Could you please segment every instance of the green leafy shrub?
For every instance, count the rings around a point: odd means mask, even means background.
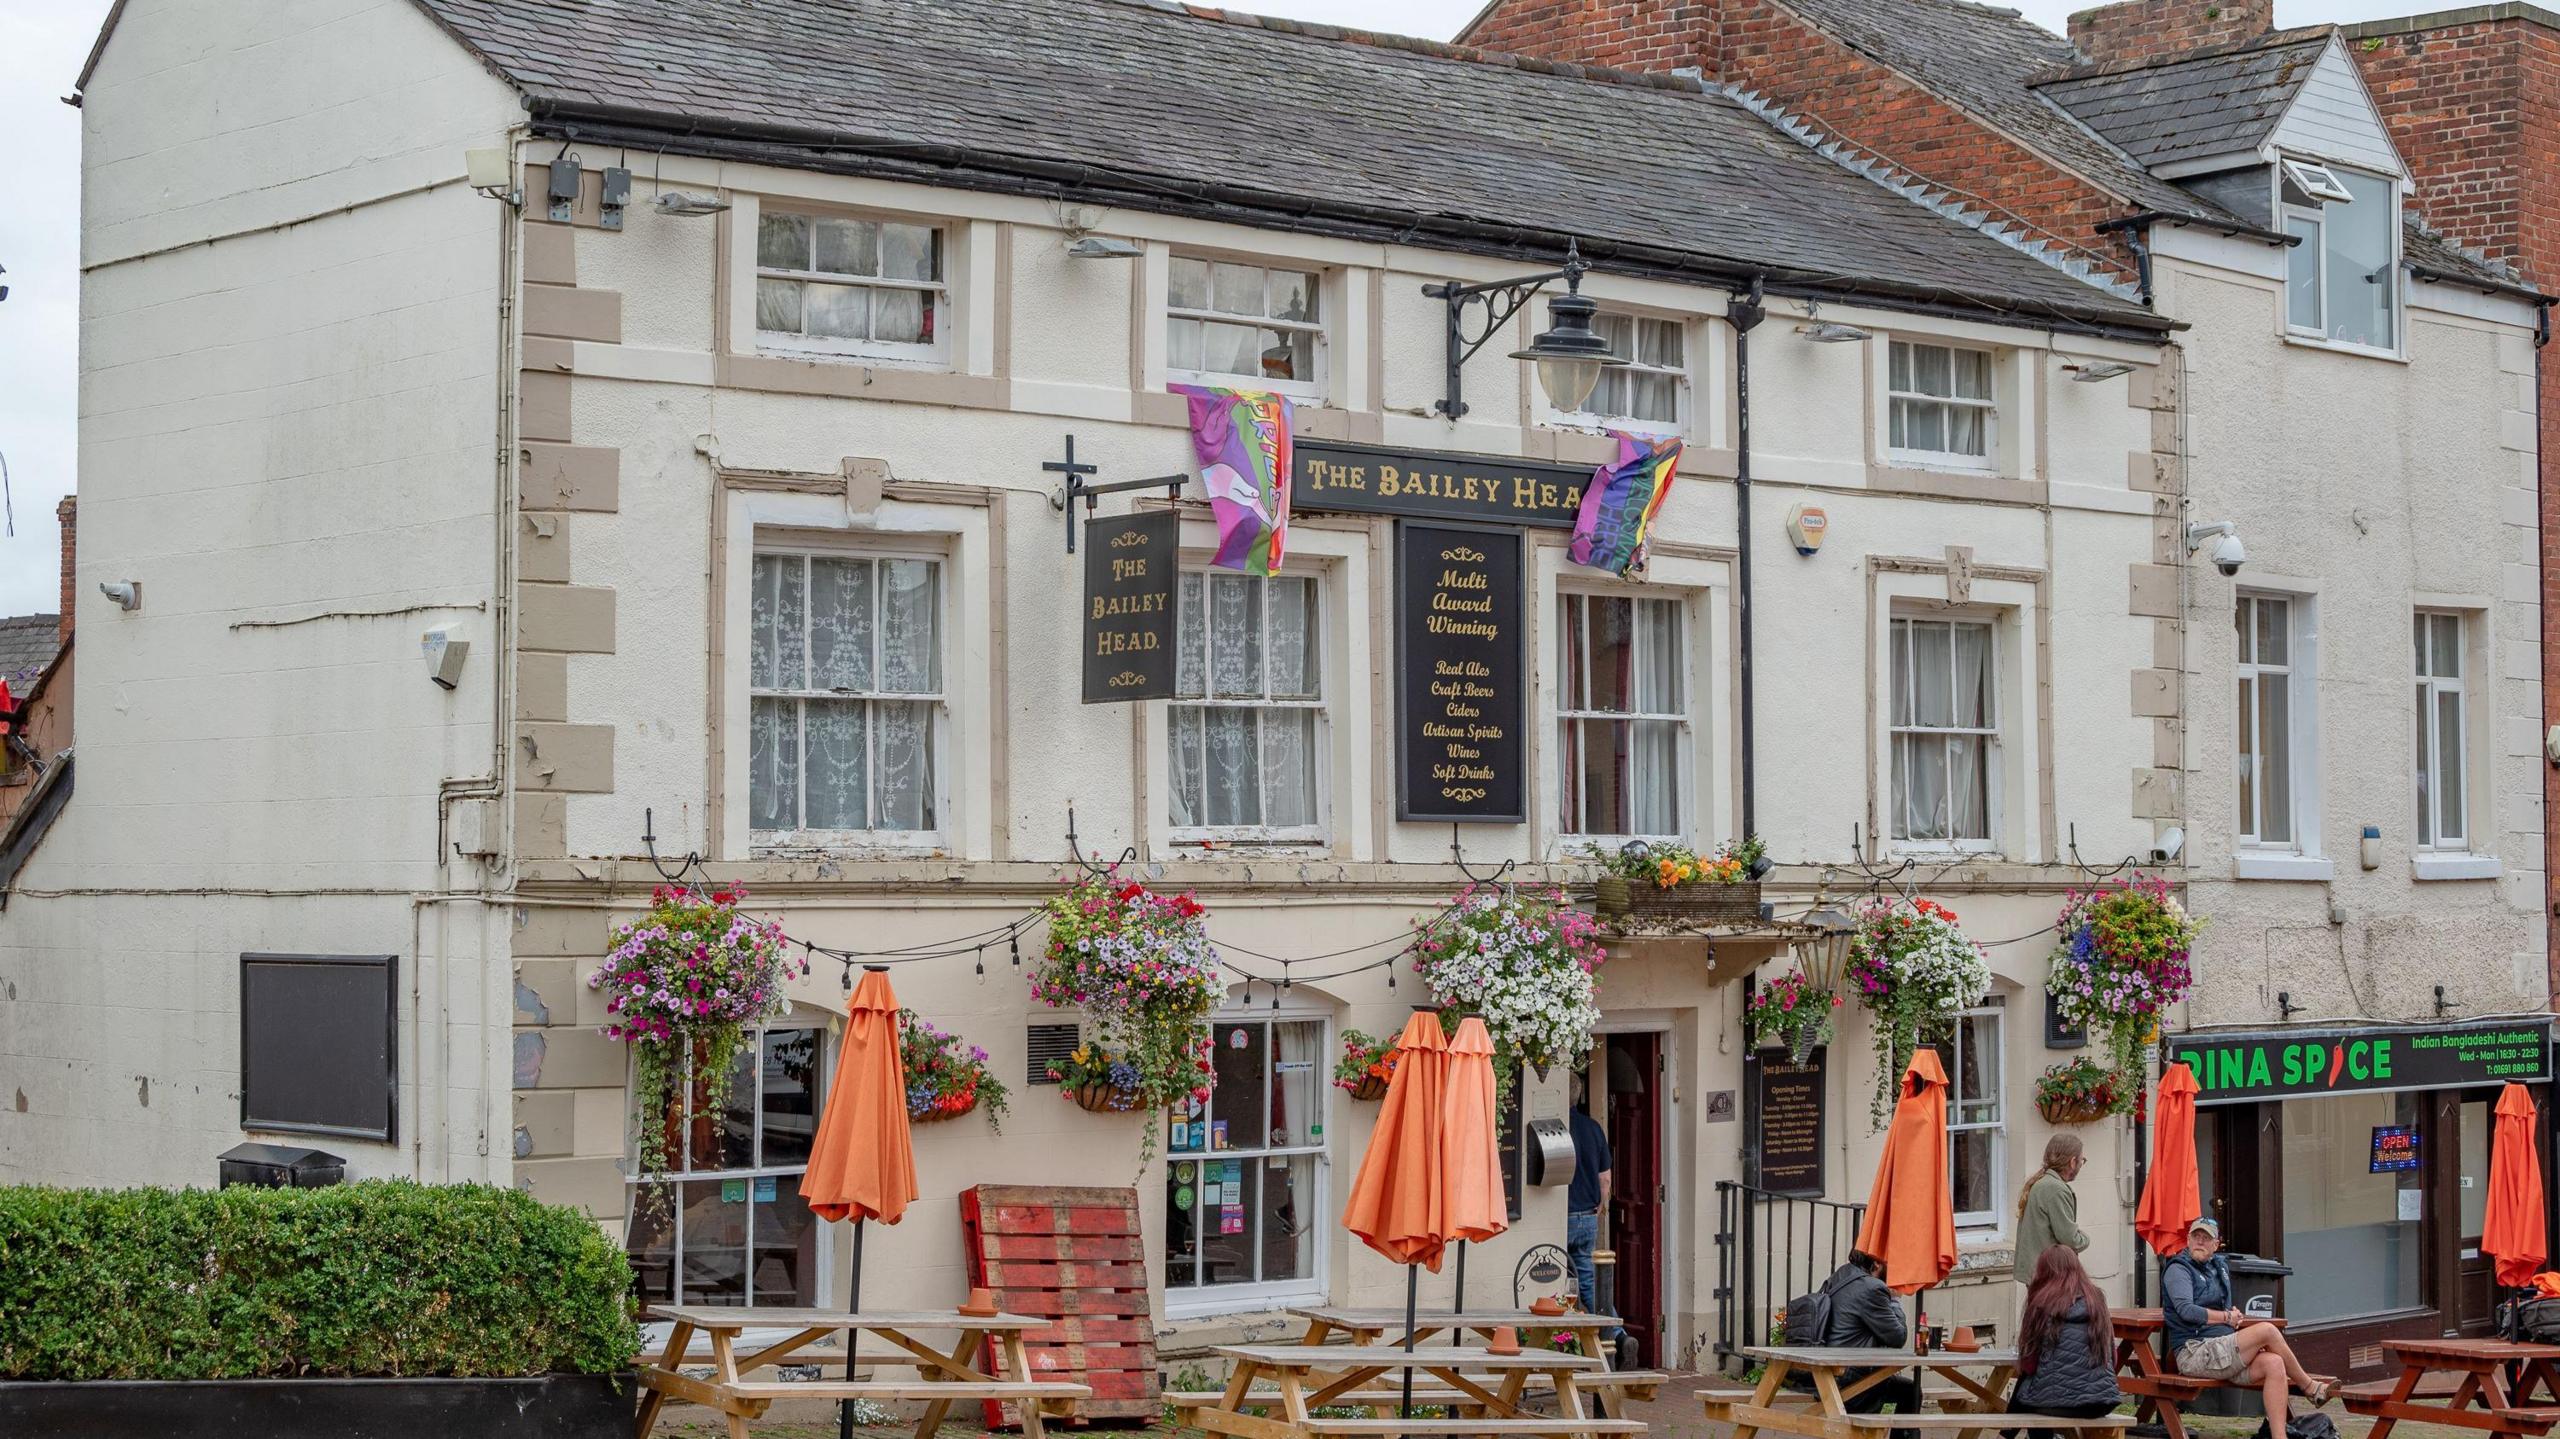
[[[502,1188],[371,1181],[313,1190],[74,1190],[0,1186],[0,1379],[53,1380],[444,1376],[497,1377],[625,1369],[639,1349],[627,1259],[589,1218]]]

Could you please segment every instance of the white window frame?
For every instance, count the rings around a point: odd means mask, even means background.
[[[2403,202],[2398,181],[2390,176],[2353,167],[2280,156],[2271,170],[2278,227],[2290,235],[2295,224],[2309,224],[2313,233],[2286,249],[2285,283],[2279,288],[2279,316],[2287,341],[2394,359],[2405,354],[2407,325],[2406,290],[2401,275],[2405,238],[2402,232]],[[2343,171],[2384,183],[2392,199],[2392,212],[2386,221],[2391,246],[2390,257],[2382,272],[2389,283],[2392,345],[2378,346],[2333,338],[2329,331],[2330,278],[2327,267],[2328,210],[2333,206],[2353,206],[2350,198],[2308,206],[2287,200],[2284,191],[2289,176],[2306,191],[2320,193],[2316,184],[2307,182],[2298,173],[2309,169],[2333,185],[2342,185],[2334,172]],[[2312,257],[2315,322],[2309,326],[2295,324],[2290,309],[2293,257],[2306,253]]]
[[[1936,614],[1895,611],[1888,616],[1886,681],[1884,697],[1887,753],[1885,759],[1885,800],[1890,808],[1897,788],[1893,783],[1893,767],[1901,736],[1982,736],[1985,833],[1982,837],[1909,838],[1894,834],[1905,817],[1889,813],[1884,831],[1897,849],[1919,852],[1994,853],[2000,850],[2005,807],[2004,781],[2007,761],[2003,729],[2009,709],[2006,696],[2001,623],[1996,617],[1967,610]],[[1987,687],[1990,709],[1985,724],[1974,726],[1935,726],[1899,723],[1901,681],[1914,661],[1910,642],[1895,643],[1906,625],[1972,626],[1985,631]],[[1951,806],[1946,827],[1954,828]]]
[[[1164,346],[1167,382],[1234,390],[1260,390],[1310,404],[1322,403],[1331,363],[1330,316],[1341,308],[1332,294],[1328,268],[1311,262],[1277,258],[1239,258],[1192,251],[1174,251],[1168,256],[1162,316],[1157,341]],[[1173,324],[1184,320],[1226,324],[1250,324],[1263,329],[1312,335],[1312,377],[1284,380],[1262,376],[1177,368],[1171,364],[1170,332]],[[1186,261],[1216,265],[1242,265],[1266,271],[1264,307],[1268,308],[1268,272],[1280,271],[1307,276],[1316,314],[1313,322],[1241,315],[1208,308],[1180,307],[1172,303],[1171,266]]]
[[[1928,468],[1994,472],[2000,467],[2002,417],[1999,406],[2002,354],[1986,346],[1964,344],[1936,337],[1892,336],[1886,339],[1883,382],[1885,409],[1881,417],[1888,458],[1897,463]],[[1983,355],[1987,388],[1992,392],[1990,398],[1978,399],[1893,388],[1891,359],[1896,348],[1926,348]],[[1972,410],[1981,412],[1985,453],[1977,455],[1951,450],[1927,450],[1892,443],[1892,412],[1897,402],[1932,405],[1947,411]],[[1911,369],[1917,370],[1916,352]]]
[[[1995,996],[1974,1007],[1953,1013],[1946,1045],[1949,1054],[1948,1073],[1950,1087],[1946,1153],[1951,1189],[1958,1134],[1981,1131],[1990,1134],[1988,1194],[1992,1208],[1979,1211],[1956,1211],[1953,1222],[1960,1228],[1997,1229],[2006,1220],[2006,1126],[2008,1122],[2009,1060],[2005,1002]],[[1995,1112],[1989,1120],[1969,1121],[1962,1120],[1962,1052],[1965,1043],[1963,1021],[1967,1019],[1989,1020],[1990,1046],[1998,1064],[1989,1096]]]
[[[808,1162],[780,1165],[759,1164],[748,1168],[693,1170],[689,1148],[680,1147],[678,1170],[653,1178],[640,1178],[635,1135],[626,1153],[626,1214],[635,1213],[643,1189],[658,1184],[667,1192],[649,1203],[666,1203],[676,1272],[674,1304],[703,1303],[684,1294],[682,1276],[684,1222],[682,1185],[688,1182],[740,1180],[748,1185],[746,1230],[746,1304],[754,1305],[754,1181],[765,1178],[794,1177],[805,1180]],[[773,1031],[808,1031],[816,1037],[820,1064],[811,1089],[813,1127],[825,1105],[840,1053],[825,1015],[815,1012],[796,1012],[751,1030],[749,1040],[759,1077],[766,1042]],[[832,1224],[812,1216],[816,1237],[809,1301],[814,1306],[833,1305]],[[754,1145],[759,1159],[763,1145],[764,1105],[756,1103]],[[652,1342],[663,1341],[667,1324],[644,1325]],[[690,1093],[690,1058],[685,1059],[678,1092]],[[626,1083],[636,1088],[636,1058]],[[629,1226],[626,1220],[624,1244],[628,1248]]]
[[[1200,846],[1233,844],[1322,845],[1329,833],[1332,740],[1327,692],[1331,668],[1329,612],[1323,571],[1288,573],[1274,577],[1256,577],[1188,561],[1179,569],[1177,583],[1195,576],[1202,577],[1204,609],[1211,584],[1218,578],[1254,580],[1264,591],[1261,613],[1264,626],[1264,694],[1260,698],[1215,696],[1205,676],[1215,664],[1208,650],[1210,635],[1204,614],[1202,635],[1204,673],[1203,694],[1179,697],[1166,701],[1165,816],[1173,843]],[[1172,821],[1176,773],[1171,754],[1183,711],[1243,708],[1256,712],[1258,738],[1261,713],[1268,711],[1309,711],[1314,717],[1309,763],[1313,797],[1313,822],[1294,826],[1249,825],[1245,826],[1182,825]],[[1269,583],[1274,579],[1306,582],[1311,596],[1310,637],[1315,649],[1317,695],[1309,700],[1269,696]],[[1182,641],[1181,610],[1177,593],[1177,672]]]
[[[2242,591],[2235,595],[2234,833],[2236,848],[2281,853],[2312,853],[2305,845],[2305,769],[2301,743],[2306,705],[2312,687],[2296,680],[2312,673],[2303,665],[2303,609],[2308,597],[2281,592]],[[2267,758],[2248,749],[2235,699],[2240,686],[2247,685],[2251,696],[2248,729],[2251,735],[2263,732],[2263,691],[2268,678],[2282,679],[2288,703],[2283,772],[2286,780],[2288,837],[2276,840],[2261,839],[2265,809]],[[2285,605],[2286,662],[2274,663],[2240,658],[2237,636],[2246,633],[2253,644],[2257,628],[2254,607],[2271,603]],[[2244,761],[2253,765],[2245,784],[2237,770]],[[2252,812],[2243,813],[2238,806],[2244,795],[2252,801]],[[2250,614],[2249,624],[2240,625],[2239,613]]]
[[[1164,1295],[1167,1318],[1184,1318],[1266,1310],[1293,1303],[1324,1302],[1328,1295],[1332,1211],[1329,1136],[1311,1131],[1288,1145],[1246,1149],[1192,1149],[1165,1154],[1169,1182],[1174,1166],[1187,1162],[1206,1162],[1221,1156],[1258,1162],[1273,1156],[1311,1156],[1312,1202],[1304,1209],[1313,1236],[1307,1274],[1299,1279],[1176,1286],[1171,1261],[1167,1259]],[[1327,1011],[1302,1004],[1285,1004],[1279,1009],[1255,1005],[1238,988],[1207,1022],[1214,1042],[1221,1025],[1311,1023],[1317,1027],[1313,1092],[1322,1117],[1315,1127],[1329,1126],[1339,1109],[1331,1081],[1330,1056],[1335,1055],[1336,1032]],[[1277,1039],[1266,1044],[1266,1094],[1276,1077]],[[1200,1233],[1195,1221],[1195,1255]]]
[[[952,294],[952,272],[959,255],[959,226],[947,220],[924,216],[851,212],[815,207],[766,203],[757,208],[756,225],[746,228],[745,247],[749,267],[745,313],[751,322],[759,321],[758,283],[767,278],[880,290],[921,291],[929,297],[934,318],[932,340],[916,343],[811,336],[801,332],[769,330],[754,322],[755,343],[759,352],[807,356],[866,359],[929,368],[950,367],[952,326],[958,317]],[[775,216],[904,225],[932,230],[936,237],[939,278],[929,281],[764,266],[761,262],[761,220]]]
[[[2469,853],[2474,807],[2471,780],[2470,707],[2466,688],[2469,657],[2469,616],[2456,610],[2420,608],[2413,611],[2413,642],[2423,630],[2429,654],[2435,654],[2432,638],[2436,620],[2453,620],[2452,675],[2434,674],[2429,666],[2418,667],[2413,678],[2418,759],[2413,774],[2417,849],[2442,853]],[[2440,701],[2450,693],[2455,705],[2453,776],[2460,788],[2456,808],[2463,833],[2447,835],[2435,829],[2442,806],[2435,786],[2442,784]],[[2413,654],[2413,663],[2426,657]]]
[[[931,693],[873,690],[850,696],[831,690],[754,686],[751,660],[739,677],[746,687],[747,729],[738,736],[742,750],[751,754],[754,704],[758,699],[788,699],[803,702],[804,720],[793,730],[801,739],[799,816],[807,815],[805,701],[813,699],[928,703],[931,707],[930,741],[933,775],[934,827],[922,830],[779,829],[750,829],[750,846],[753,851],[870,849],[924,849],[939,845],[952,824],[952,730],[954,569],[949,554],[929,549],[882,546],[845,546],[777,538],[757,540],[750,552],[747,579],[750,597],[742,631],[750,652],[755,642],[752,598],[753,560],[769,556],[800,558],[804,565],[803,612],[814,587],[806,583],[806,562],[813,559],[888,561],[901,560],[929,563],[936,567],[935,668],[939,687]],[[867,772],[877,779],[877,728],[865,726],[871,757]],[[747,815],[753,816],[753,774],[751,768],[739,797]],[[875,626],[873,672],[877,680],[879,632]],[[805,665],[809,631],[804,619],[802,644]]]
[[[1603,371],[1601,384],[1605,386],[1615,374],[1653,374],[1670,376],[1674,386],[1674,415],[1668,420],[1647,419],[1590,408],[1552,411],[1552,423],[1559,427],[1595,430],[1614,430],[1654,436],[1673,436],[1688,433],[1694,413],[1693,326],[1685,317],[1652,313],[1630,308],[1604,306],[1595,317],[1596,329],[1615,319],[1629,322],[1629,353],[1621,356],[1627,364]],[[1680,347],[1680,361],[1675,365],[1646,365],[1634,359],[1636,328],[1648,324],[1665,325]]]
[[[1693,798],[1694,736],[1691,720],[1696,677],[1691,663],[1688,608],[1680,595],[1565,585],[1558,588],[1556,604],[1558,682],[1556,687],[1554,736],[1557,747],[1557,790],[1559,805],[1579,793],[1573,747],[1564,739],[1569,727],[1582,720],[1669,722],[1676,725],[1677,741],[1671,786],[1672,828],[1660,833],[1614,833],[1585,830],[1577,826],[1587,816],[1558,813],[1559,834],[1572,843],[1642,841],[1684,843],[1698,827]],[[1566,694],[1563,677],[1575,671],[1571,648],[1580,641],[1588,654],[1589,600],[1620,598],[1639,605],[1649,602],[1668,606],[1673,620],[1674,677],[1679,691],[1671,711],[1618,711],[1589,707],[1582,696]],[[1570,600],[1585,600],[1578,634],[1566,624],[1564,613]],[[1637,644],[1644,647],[1646,632],[1640,624],[1634,631]],[[1588,691],[1588,660],[1581,667]]]

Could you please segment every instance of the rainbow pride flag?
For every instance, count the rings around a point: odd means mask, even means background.
[[[1646,440],[1612,430],[1619,444],[1618,460],[1598,467],[1584,497],[1567,554],[1574,563],[1622,575],[1643,562],[1649,526],[1669,495],[1683,444],[1678,438]]]
[[[1277,395],[1177,384],[1168,388],[1187,397],[1193,442],[1219,538],[1214,565],[1266,576],[1278,573],[1282,565],[1289,517],[1292,413],[1289,401]]]

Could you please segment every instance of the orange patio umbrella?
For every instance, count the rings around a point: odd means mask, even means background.
[[[2189,1066],[2182,1062],[2168,1065],[2159,1082],[2153,1113],[2153,1148],[2134,1223],[2139,1237],[2163,1258],[2173,1255],[2186,1246],[2189,1227],[2202,1213],[2195,1139],[2196,1099],[2200,1089]]]
[[[1406,1348],[1412,1349],[1417,1316],[1419,1266],[1438,1272],[1447,1237],[1444,1165],[1439,1132],[1445,1121],[1443,1100],[1447,1047],[1436,1011],[1417,1006],[1395,1044],[1396,1063],[1372,1138],[1353,1182],[1343,1223],[1370,1248],[1408,1268]],[[1402,1413],[1410,1415],[1412,1374],[1406,1369]]]
[[[1935,1050],[1923,1047],[1915,1053],[1905,1074],[1856,1248],[1883,1261],[1885,1282],[1894,1292],[1912,1294],[1941,1282],[1955,1265],[1956,1251],[1946,1132],[1947,1077]]]
[[[823,1220],[854,1220],[854,1234],[849,1311],[858,1313],[864,1236],[867,1219],[895,1225],[917,1193],[898,1027],[898,1006],[883,965],[870,965],[853,992],[836,1071],[813,1141],[801,1194],[811,1212]],[[840,1406],[840,1435],[851,1434],[850,1404]],[[847,1343],[845,1380],[854,1380],[854,1345]]]
[[[1448,1042],[1441,1133],[1441,1162],[1444,1179],[1443,1230],[1447,1238],[1458,1243],[1454,1309],[1464,1311],[1466,1244],[1491,1239],[1508,1229],[1507,1197],[1502,1183],[1496,1113],[1498,1106],[1493,1044],[1481,1017],[1465,1016]]]
[[[2495,1282],[2504,1287],[2523,1287],[2531,1284],[2547,1256],[2543,1189],[2535,1133],[2536,1108],[2525,1086],[2512,1082],[2505,1085],[2497,1103],[2481,1250],[2495,1259]]]

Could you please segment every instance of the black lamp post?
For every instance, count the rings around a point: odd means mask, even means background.
[[[1587,402],[1603,370],[1628,363],[1610,352],[1606,341],[1592,328],[1597,304],[1579,294],[1579,279],[1590,267],[1578,257],[1578,246],[1570,243],[1564,265],[1556,271],[1473,285],[1444,282],[1423,285],[1424,294],[1447,304],[1447,394],[1434,408],[1453,421],[1468,412],[1461,395],[1461,368],[1552,280],[1564,278],[1568,292],[1550,299],[1551,327],[1536,336],[1530,346],[1510,356],[1534,362],[1541,387],[1558,410],[1578,410]],[[1469,306],[1482,305],[1472,336],[1469,332]]]

